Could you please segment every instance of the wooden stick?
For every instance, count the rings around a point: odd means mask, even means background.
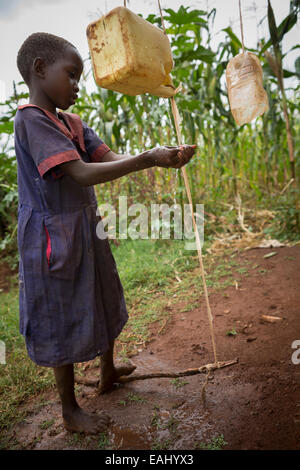
[[[137,380],[141,380],[157,378],[177,378],[185,376],[190,376],[195,375],[200,373],[204,373],[221,368],[227,367],[238,363],[238,358],[228,361],[220,361],[217,363],[213,363],[204,365],[198,368],[193,368],[178,372],[158,372],[146,374],[137,375],[133,375],[120,377],[116,380],[116,383],[126,383],[131,382]],[[83,377],[75,377],[75,382],[78,383],[90,386],[98,386],[100,380],[95,378],[87,379]]]
[[[186,190],[191,211],[193,227],[195,232],[196,244],[202,279],[206,304],[211,337],[214,355],[215,363],[218,363],[216,345],[213,323],[213,317],[211,311],[209,300],[208,292],[205,275],[203,262],[201,245],[200,238],[193,210],[193,203],[189,183],[185,167],[182,167],[181,170],[183,177]],[[180,127],[180,117],[178,109],[174,97],[171,97],[171,105],[175,126],[177,137],[178,145],[180,146],[182,141]]]
[[[281,195],[287,190],[290,185],[290,184],[294,182],[294,178],[291,178],[291,179],[288,183],[279,194]]]
[[[147,374],[137,375],[133,375],[126,377],[121,377],[118,379],[118,383],[125,383],[137,380],[142,380],[156,378],[177,378],[185,376],[190,376],[195,375],[201,373],[205,373],[209,371],[233,365],[238,363],[238,357],[234,359],[229,361],[220,361],[216,363],[207,364],[202,366],[198,368],[193,368],[189,369],[179,372],[158,372]]]

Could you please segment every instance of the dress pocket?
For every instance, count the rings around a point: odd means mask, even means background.
[[[44,231],[46,239],[45,249],[45,257],[46,257],[50,275],[62,279],[71,280],[75,278],[79,271],[82,260],[83,252],[82,223],[82,213],[74,213],[60,214],[44,217]]]

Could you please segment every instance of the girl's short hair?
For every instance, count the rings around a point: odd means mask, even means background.
[[[75,47],[73,44],[61,37],[51,34],[43,32],[37,32],[29,36],[24,42],[18,52],[17,59],[17,67],[26,84],[29,86],[31,69],[35,58],[40,57],[48,64],[54,63],[58,58],[62,57],[66,48],[70,46]]]

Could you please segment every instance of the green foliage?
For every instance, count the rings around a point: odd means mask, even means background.
[[[16,234],[17,228],[17,208],[18,202],[17,179],[17,167],[13,143],[13,120],[17,110],[18,103],[21,98],[27,98],[29,94],[21,93],[18,94],[15,86],[15,92],[13,96],[4,103],[0,103],[0,131],[1,135],[0,142],[0,165],[1,169],[0,174],[0,251],[3,250],[10,255],[10,260],[13,267],[17,264],[16,252],[17,246]]]
[[[188,381],[180,379],[181,378],[175,378],[171,380],[171,382],[174,386],[177,390],[178,389],[189,383]]]
[[[264,230],[265,233],[272,238],[276,238],[285,241],[298,240],[299,238],[298,220],[299,216],[299,207],[296,202],[300,200],[300,190],[295,188],[281,195],[279,194],[272,202],[273,208],[276,215],[272,225]]]
[[[290,12],[278,27],[269,5],[270,39],[261,38],[255,52],[260,55],[264,70],[266,89],[269,97],[270,111],[251,123],[240,127],[236,126],[229,108],[225,79],[225,71],[229,59],[241,51],[241,42],[230,27],[224,28],[225,38],[213,51],[210,41],[216,10],[204,11],[182,6],[176,11],[169,8],[165,10],[165,22],[172,49],[175,64],[172,74],[175,85],[182,84],[182,91],[175,97],[182,119],[182,142],[198,144],[197,154],[186,167],[194,203],[205,203],[205,210],[218,218],[224,213],[224,201],[231,204],[239,193],[245,205],[264,208],[268,200],[268,208],[278,210],[280,219],[287,217],[289,222],[283,225],[291,236],[296,236],[299,207],[290,197],[292,186],[287,191],[284,211],[274,201],[290,179],[289,159],[282,98],[278,85],[278,72],[263,54],[273,46],[273,52],[279,52],[282,63],[281,43],[286,33],[294,27],[299,10],[299,2],[291,1]],[[88,72],[82,77],[78,101],[71,109],[93,128],[115,152],[133,154],[158,145],[176,145],[177,143],[169,100],[159,98],[150,95],[128,96],[97,87],[93,92],[87,92],[86,83],[92,71],[89,58],[87,64]],[[1,133],[0,152],[0,249],[12,254],[16,252],[17,194],[17,169],[13,146],[13,119],[20,100],[28,98],[20,83],[15,88],[13,96],[1,105],[0,129]],[[99,203],[107,202],[116,207],[119,195],[128,196],[128,205],[138,202],[173,203],[185,204],[187,200],[181,172],[171,169],[151,168],[142,172],[134,173],[96,188]],[[299,85],[290,90],[285,102],[295,143],[295,149],[299,148]],[[295,63],[295,72],[282,70],[283,78],[300,75],[299,57]],[[151,14],[147,20],[161,27],[161,18]],[[295,167],[297,180],[299,180],[298,149],[295,153]],[[296,45],[291,50],[300,47]]]
[[[276,22],[274,14],[270,0],[268,0],[268,18],[270,29],[270,38],[265,44],[260,53],[262,54],[272,45],[278,49],[280,48],[280,44],[285,34],[291,30],[295,25],[297,21],[299,10],[299,1],[290,1],[290,12],[288,16],[282,21],[278,27],[276,26]]]
[[[236,336],[237,334],[236,329],[234,328],[226,332],[226,335],[229,336]]]
[[[202,16],[206,16],[206,11],[198,10],[194,10],[190,12],[188,11],[190,7],[185,8],[184,6],[181,6],[177,12],[171,9],[164,9],[167,13],[164,18],[172,24],[172,26],[176,25],[181,26],[181,25],[202,24],[206,24],[205,20],[198,17]]]
[[[217,436],[209,440],[205,443],[196,443],[194,446],[195,449],[200,450],[222,450],[223,447],[227,445],[227,443],[224,438],[224,435],[222,434],[219,436]]]
[[[246,203],[264,204],[266,196],[279,192],[289,179],[287,168],[289,166],[286,135],[281,102],[274,73],[267,61],[262,58],[266,77],[265,85],[270,100],[270,111],[250,124],[237,128],[230,112],[224,78],[225,69],[230,58],[241,51],[241,43],[230,27],[224,29],[228,36],[214,52],[210,46],[210,28],[216,11],[205,12],[182,6],[177,12],[166,8],[164,16],[168,35],[171,43],[175,65],[172,74],[175,85],[182,84],[182,92],[177,95],[176,99],[182,118],[182,128],[183,142],[198,143],[197,155],[186,168],[195,202],[205,202],[208,211],[217,214],[219,201],[225,197],[227,201],[232,200],[239,191]],[[169,101],[149,95],[131,97],[103,89],[89,96],[83,86],[80,100],[73,110],[88,120],[115,151],[133,153],[158,145],[177,144]],[[128,195],[128,205],[134,202],[151,201],[155,193],[156,203],[187,203],[181,172],[156,168],[137,174],[132,174],[114,182],[102,185],[98,195],[101,202],[105,200],[115,205],[119,195]],[[294,95],[290,95],[288,105],[295,137],[299,129],[296,90]],[[151,14],[147,20],[161,27],[161,18]],[[280,24],[278,38],[280,42],[288,28]],[[284,76],[293,76],[292,72],[284,70]]]
[[[110,443],[109,437],[107,432],[103,432],[99,434],[98,443],[98,449],[103,450],[107,449],[109,447]]]

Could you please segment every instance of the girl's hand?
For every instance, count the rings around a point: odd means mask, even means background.
[[[157,166],[167,168],[180,168],[189,162],[192,157],[195,153],[196,145],[182,145],[177,147],[167,146],[163,146],[155,148],[149,151],[151,160],[152,160],[154,165]]]

